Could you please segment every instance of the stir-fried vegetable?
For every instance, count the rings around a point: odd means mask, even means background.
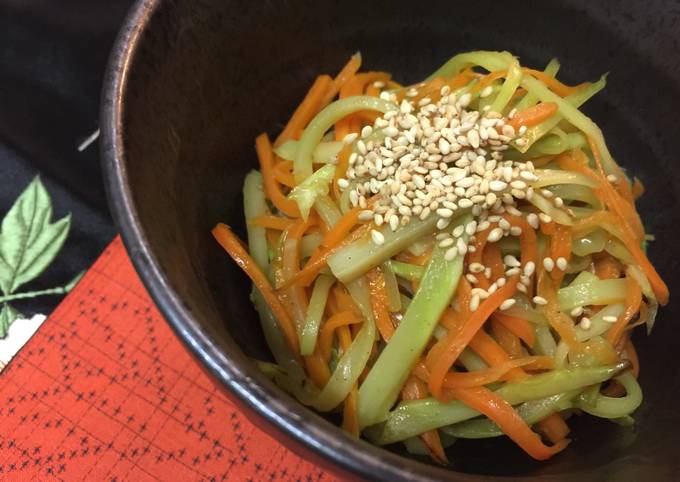
[[[535,459],[545,460],[569,445],[567,416],[580,412],[628,426],[642,401],[638,360],[629,332],[642,323],[651,331],[659,306],[668,303],[669,290],[647,257],[648,239],[634,203],[644,190],[639,180],[632,184],[610,154],[602,130],[579,109],[606,85],[606,75],[594,82],[570,86],[557,79],[560,63],[553,58],[542,71],[528,68],[509,52],[480,51],[457,54],[421,83],[403,87],[384,72],[360,72],[362,57],[356,53],[335,77],[319,75],[273,145],[264,133],[255,142],[261,171],[250,171],[244,182],[244,214],[248,238],[247,250],[228,226],[218,223],[212,234],[253,282],[252,298],[275,363],[257,362],[264,374],[303,403],[320,411],[342,413],[342,429],[380,445],[402,442],[410,453],[427,454],[443,465],[456,453],[455,439],[507,436]]]

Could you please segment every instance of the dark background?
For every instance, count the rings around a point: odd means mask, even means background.
[[[16,198],[35,175],[39,174],[52,198],[55,219],[72,212],[71,231],[63,249],[51,266],[35,281],[23,287],[22,291],[63,285],[89,266],[116,233],[107,207],[99,160],[98,144],[94,143],[82,153],[76,147],[98,127],[100,90],[108,55],[120,25],[133,0],[0,0],[0,217],[4,215]],[[13,304],[25,314],[48,313],[57,305],[61,297],[49,296]]]

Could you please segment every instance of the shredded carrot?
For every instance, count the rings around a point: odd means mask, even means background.
[[[425,266],[429,261],[431,257],[432,253],[432,247],[431,247],[420,255],[415,255],[407,250],[402,252],[398,255],[399,260],[410,264],[414,264],[420,266]]]
[[[482,358],[485,362],[491,366],[495,366],[512,361],[507,352],[488,334],[483,330],[479,330],[471,340],[469,344],[470,348]],[[506,378],[510,380],[518,380],[526,377],[527,375],[523,369],[518,367],[508,371]]]
[[[486,245],[483,255],[483,265],[490,268],[492,274],[491,279],[498,279],[504,276],[505,271],[505,267],[502,259],[500,247],[497,243],[491,243]]]
[[[631,190],[632,195],[635,200],[639,198],[644,194],[645,190],[643,183],[636,177],[634,180]]]
[[[624,332],[626,327],[635,314],[639,312],[642,299],[642,292],[640,287],[633,277],[626,277],[626,303],[624,311],[621,316],[619,316],[616,322],[608,331],[606,338],[609,343],[613,346],[616,346]]]
[[[533,327],[529,321],[508,315],[501,312],[494,313],[493,318],[505,326],[510,331],[518,337],[529,347],[533,347],[535,340],[535,332]]]
[[[437,343],[441,348],[437,350],[431,349],[427,356],[426,362],[431,373],[428,385],[431,393],[438,398],[442,398],[442,386],[444,378],[460,354],[474,336],[481,328],[490,315],[495,311],[502,302],[512,296],[515,291],[518,280],[517,275],[509,278],[504,286],[500,288],[481,303],[477,310],[473,311],[464,327],[457,333],[449,333]],[[437,355],[431,357],[433,353]]]
[[[330,378],[331,375],[327,360],[323,356],[319,344],[317,344],[313,353],[310,355],[304,357],[305,368],[311,380],[318,388],[322,389],[326,384]]]
[[[386,82],[391,76],[384,72],[366,72],[355,74],[340,90],[340,99],[363,94],[366,85],[377,81]],[[336,123],[336,140],[342,140],[346,134],[353,132],[358,132],[360,129],[360,122],[357,114],[352,114],[342,119]]]
[[[333,181],[332,185],[333,189],[333,193],[337,203],[341,198],[340,188],[338,184],[338,180],[346,175],[347,171],[349,167],[349,158],[352,152],[352,147],[348,144],[343,147],[340,151],[337,156],[337,163]]]
[[[490,322],[491,332],[493,336],[504,351],[513,359],[521,357],[523,354],[520,339],[503,325],[492,317]]]
[[[498,395],[483,386],[474,388],[465,388],[447,389],[454,397],[470,407],[485,415],[497,424],[501,430],[533,458],[539,460],[545,460],[564,449],[568,445],[568,440],[563,440],[550,447],[543,444],[538,435],[532,431],[511,405]]]
[[[588,136],[588,140],[595,162],[600,180],[600,190],[601,196],[608,208],[617,214],[621,220],[622,226],[628,234],[639,242],[643,241],[644,235],[644,228],[635,207],[632,194],[627,183],[623,177],[623,173],[619,168],[616,175],[617,179],[621,181],[620,185],[625,185],[628,189],[626,196],[622,196],[612,185],[607,178],[604,171],[601,156],[599,150],[592,137]]]
[[[507,76],[507,70],[497,71],[491,72],[483,77],[470,89],[470,93],[474,94],[482,90],[486,87],[490,85],[495,81],[499,79]]]
[[[322,105],[326,105],[331,102],[341,89],[357,72],[361,66],[362,58],[360,53],[355,53],[350,59],[333,80],[332,85],[326,93],[322,101]]]
[[[446,455],[442,446],[438,431],[435,429],[423,433],[419,437],[426,447],[434,460],[442,464],[447,464],[448,462]],[[407,380],[402,389],[401,395],[403,400],[416,400],[428,397],[427,389],[424,383],[418,377],[410,376]]]
[[[385,285],[385,280],[380,269],[377,267],[370,270],[365,274],[369,285],[370,298],[372,310],[376,325],[381,336],[387,343],[389,341],[395,330],[393,325],[388,307],[388,297]]]
[[[570,431],[569,427],[559,413],[553,413],[537,423],[537,430],[541,433],[553,444],[557,444],[566,438]]]
[[[357,384],[355,383],[344,401],[343,410],[343,421],[342,426],[344,430],[358,438],[360,434],[359,422],[357,410],[358,392]]]
[[[550,255],[553,260],[557,260],[562,258],[569,262],[571,257],[572,245],[572,240],[571,231],[569,227],[561,224],[555,223],[554,229],[550,239]],[[560,286],[565,273],[562,269],[555,269],[550,273],[557,286]]]
[[[291,117],[289,121],[275,142],[275,146],[279,146],[285,141],[293,139],[298,139],[305,127],[312,119],[323,107],[324,100],[332,88],[333,81],[327,74],[318,76],[310,89]]]
[[[514,368],[535,366],[546,367],[554,366],[554,361],[551,357],[539,356],[528,356],[511,360],[507,360],[491,367],[469,372],[449,372],[446,376],[443,384],[444,388],[468,388],[487,385],[498,381],[510,379],[506,375]],[[421,362],[414,367],[413,374],[422,380],[427,383],[430,376],[429,372],[425,364]]]
[[[530,127],[540,124],[557,113],[558,108],[556,103],[550,102],[542,102],[540,103],[516,113],[513,118],[508,121],[507,124],[513,127],[517,132],[521,126]]]
[[[631,362],[632,366],[631,372],[636,379],[639,375],[640,367],[639,360],[634,346],[629,337],[625,342],[624,354],[627,359]]]
[[[601,279],[619,279],[623,271],[623,266],[618,260],[609,254],[607,254],[600,256],[594,256],[594,274]]]
[[[293,219],[270,215],[261,215],[263,216],[258,216],[249,220],[248,224],[255,226],[282,231],[292,225],[296,221]]]
[[[555,78],[541,71],[527,68],[522,68],[523,73],[531,75],[546,85],[551,90],[561,97],[565,97],[574,93],[586,86],[590,83],[585,83],[575,86],[567,86]]]
[[[484,251],[487,244],[488,237],[493,227],[490,226],[486,229],[475,234],[475,240],[470,244],[474,247],[473,251],[468,250],[467,259],[468,267],[474,263],[478,263],[483,264]],[[477,281],[477,287],[484,289],[488,289],[490,285],[490,280],[485,277],[482,272],[476,275]]]
[[[293,161],[287,160],[282,160],[275,163],[274,166],[274,176],[277,182],[287,187],[291,188],[295,187],[296,183],[294,178],[293,169]]]
[[[318,345],[321,355],[326,363],[330,360],[335,331],[341,326],[358,323],[359,323],[363,320],[350,310],[338,312],[326,320],[321,326],[319,334]]]
[[[277,320],[278,324],[286,339],[289,346],[294,354],[299,353],[299,349],[297,333],[293,322],[280,301],[269,282],[266,276],[259,268],[243,246],[239,239],[231,230],[227,225],[220,223],[213,228],[212,233],[215,238],[218,242],[233,259],[240,268],[250,277],[254,284],[261,293],[272,311]]]
[[[256,149],[263,179],[263,187],[268,198],[278,210],[290,217],[299,217],[299,209],[295,201],[288,199],[281,191],[279,185],[274,177],[273,158],[273,153],[271,144],[266,134],[262,134],[256,138]]]
[[[533,262],[537,267],[538,263],[538,246],[535,232],[531,225],[527,222],[525,218],[504,214],[503,217],[509,222],[512,227],[517,227],[521,229],[520,240],[521,263],[524,267],[529,262]]]
[[[358,217],[362,210],[361,208],[356,207],[344,214],[326,234],[322,239],[321,245],[329,249],[339,245],[359,221]]]

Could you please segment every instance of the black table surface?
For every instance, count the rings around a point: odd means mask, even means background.
[[[133,0],[0,0],[0,216],[5,214],[19,194],[38,173],[52,198],[55,218],[72,213],[71,231],[62,251],[46,271],[36,280],[27,285],[26,289],[42,289],[64,284],[91,264],[116,233],[108,210],[96,143],[79,153],[77,146],[98,128],[99,98],[107,58],[119,26]],[[61,299],[57,296],[47,296],[14,303],[24,314],[49,313]]]

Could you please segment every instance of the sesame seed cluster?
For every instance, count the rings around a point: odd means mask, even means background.
[[[376,119],[373,125],[364,127],[361,132],[348,135],[343,142],[354,145],[346,177],[338,180],[338,188],[348,193],[351,204],[362,208],[358,219],[372,222],[371,239],[377,245],[384,243],[384,236],[378,228],[385,223],[393,231],[410,223],[414,217],[424,220],[436,215],[438,231],[436,241],[441,248],[445,248],[445,259],[450,260],[475,250],[475,237],[484,232],[487,243],[495,243],[507,236],[521,236],[523,228],[508,221],[507,216],[523,217],[532,229],[538,229],[541,223],[549,223],[553,220],[544,213],[523,213],[516,207],[519,200],[529,200],[535,195],[531,184],[538,180],[533,163],[504,160],[503,153],[512,145],[521,146],[527,142],[522,138],[527,128],[521,127],[516,131],[510,122],[516,112],[510,112],[507,118],[487,107],[479,111],[469,108],[472,97],[469,92],[458,96],[444,85],[436,102],[426,96],[415,101],[419,94],[417,88],[410,89],[397,108]],[[469,264],[465,277],[473,286],[469,309],[473,311],[512,276],[519,276],[518,291],[528,294],[536,268],[532,261],[523,264],[512,255],[503,258],[504,275],[492,281],[491,269],[477,262]],[[459,210],[471,211],[474,219],[468,223],[448,229],[451,221]],[[541,262],[547,271],[567,269],[567,260],[546,258]],[[509,298],[500,305],[499,310],[507,310],[515,304],[515,299]],[[394,93],[382,92],[381,97],[398,105]],[[486,289],[476,286],[483,275],[491,284]],[[546,299],[536,296],[531,299],[537,305],[547,304]],[[556,208],[562,207],[561,199],[553,199]],[[480,94],[482,98],[490,94],[483,88]]]

